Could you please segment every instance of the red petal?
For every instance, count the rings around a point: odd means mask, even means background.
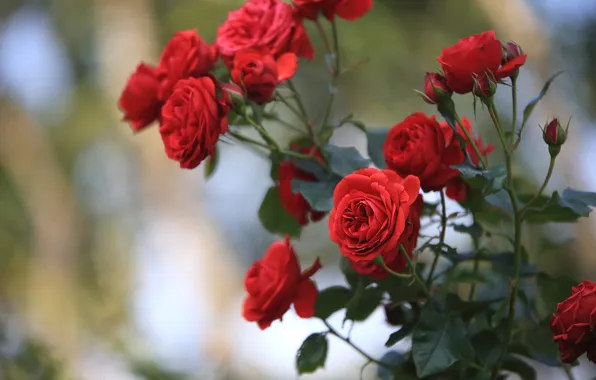
[[[295,53],[286,53],[282,55],[277,59],[278,82],[282,82],[291,78],[296,72],[298,64],[298,59]]]
[[[310,280],[305,280],[300,283],[297,294],[294,300],[294,306],[297,314],[302,318],[309,318],[313,316],[315,311],[315,305],[318,293],[317,289],[314,283]]]
[[[362,17],[365,14],[372,8],[373,4],[373,0],[343,0],[336,6],[335,13],[341,18],[351,21],[355,20]]]
[[[317,258],[311,267],[305,270],[302,274],[302,278],[305,279],[309,278],[315,274],[318,270],[322,268],[319,258]]]
[[[524,65],[527,57],[527,55],[522,55],[515,58],[508,62],[499,69],[496,75],[497,79],[502,79],[508,77],[516,70],[523,65]]]

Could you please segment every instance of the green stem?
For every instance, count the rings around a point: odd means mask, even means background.
[[[417,272],[415,266],[412,261],[410,257],[405,249],[401,243],[399,246],[400,251],[404,256],[407,262],[409,267],[410,267],[411,273],[415,280],[420,286],[425,296],[430,299],[430,293],[425,283],[420,277]]]
[[[301,129],[287,122],[276,116],[273,119],[289,129],[295,132],[302,134],[304,134],[304,131]]]
[[[315,24],[319,33],[320,34],[324,44],[327,53],[329,53],[333,50],[331,50],[331,46],[328,39],[327,34],[326,34],[324,29],[319,20],[319,18],[315,19]]]
[[[276,141],[272,138],[262,125],[261,125],[257,123],[246,115],[244,115],[244,119],[252,126],[253,126],[270,147],[274,150],[279,150],[280,148]]]
[[[340,64],[339,43],[339,38],[338,33],[337,26],[336,22],[332,22],[332,33],[334,46],[335,56],[335,76],[339,75],[340,69]]]
[[[308,116],[306,110],[306,109],[298,92],[293,81],[291,79],[287,81],[287,86],[291,89],[295,96],[296,100],[296,102],[300,111],[301,117],[302,117],[304,122],[308,125]]]
[[[544,180],[542,185],[536,194],[521,208],[520,212],[524,212],[530,207],[532,203],[540,197],[544,191],[550,180],[554,169],[556,158],[551,156],[549,164],[549,166],[547,174]]]
[[[464,126],[464,125],[459,116],[456,112],[454,112],[454,116],[456,120],[457,124],[459,124],[465,135],[468,141],[468,142],[472,147],[478,158],[483,169],[487,169],[487,165],[485,159],[485,158],[481,153],[479,148],[478,147],[474,138],[470,133]]]
[[[261,142],[233,131],[229,130],[228,129],[228,134],[233,137],[240,141],[252,144],[256,146],[263,147],[269,149],[270,149],[270,146]]]
[[[439,239],[439,250],[441,249],[444,243],[445,236],[446,232],[447,218],[446,208],[445,195],[441,189],[440,193],[441,209],[442,207],[441,218],[441,227]],[[440,251],[435,252],[435,256],[425,285],[430,286],[435,271],[438,264],[439,257],[440,255]]]
[[[489,114],[493,123],[495,126],[500,140],[506,156],[510,155],[509,147],[506,139],[503,132],[494,104],[492,100],[487,104],[488,108]]]
[[[393,367],[385,363],[380,361],[373,358],[357,346],[348,338],[343,337],[340,333],[336,330],[324,319],[323,322],[331,334],[335,336],[349,345],[358,352],[369,361],[374,363],[391,371],[395,370]]]
[[[474,239],[474,250],[473,269],[473,273],[476,274],[478,273],[480,261],[479,258],[479,245],[477,239]],[[471,284],[470,290],[468,298],[469,301],[473,301],[473,300],[475,293],[476,288],[476,284],[475,282]],[[474,220],[475,222],[475,217]]]
[[[289,150],[278,150],[279,153],[285,155],[301,159],[316,159],[313,155],[307,154],[305,154]]]
[[[327,125],[331,112],[335,98],[334,89],[340,70],[340,64],[339,43],[338,32],[336,22],[332,22],[333,44],[333,51],[335,55],[335,64],[331,72],[330,94],[329,94],[324,116],[321,125],[323,129]]]
[[[572,369],[570,365],[564,364],[563,367],[563,369],[568,379],[569,380],[575,380],[575,377],[573,373]]]
[[[494,103],[491,100],[487,105],[493,122],[498,132],[502,142],[505,155],[507,178],[505,188],[508,194],[513,208],[514,226],[514,273],[509,285],[510,289],[507,323],[501,353],[491,376],[491,380],[497,379],[509,346],[512,336],[516,310],[516,306],[521,268],[522,260],[522,215],[513,183],[512,164],[512,154],[506,145],[506,141],[503,137],[503,130],[495,111]]]
[[[511,77],[512,105],[512,122],[511,139],[511,143],[513,144],[515,140],[517,124],[517,92],[516,83],[517,79],[516,75],[515,75]]]
[[[395,277],[402,278],[406,278],[410,279],[412,276],[409,274],[399,273],[394,271],[388,267],[384,261],[381,256],[377,256],[381,259],[377,261],[389,274]]]

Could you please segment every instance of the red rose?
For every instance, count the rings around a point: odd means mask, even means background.
[[[313,210],[308,201],[299,193],[295,194],[292,190],[292,180],[299,180],[313,182],[317,180],[315,176],[295,166],[293,162],[286,160],[280,164],[278,175],[279,181],[279,191],[281,203],[284,210],[293,216],[301,226],[309,224],[309,219],[316,222],[322,219],[327,213]],[[296,146],[292,146],[292,150],[297,150],[308,155],[313,151],[314,147],[307,147],[298,149]],[[322,163],[322,158],[319,152],[315,151],[315,156]]]
[[[419,177],[422,189],[426,192],[431,191],[440,191],[450,179],[457,177],[458,171],[449,167],[463,162],[464,156],[459,146],[452,145],[448,146],[440,126],[435,117],[429,117],[422,113],[414,113],[392,128],[389,132],[383,147],[385,160],[389,168],[395,171],[401,176],[412,175]]]
[[[178,31],[171,39],[163,50],[158,66],[158,72],[160,80],[159,96],[164,102],[170,96],[174,87],[179,80],[206,75],[212,68],[217,58],[217,51],[215,46],[210,46],[201,38],[196,30]]]
[[[461,202],[466,200],[469,190],[469,186],[461,177],[457,176],[449,181],[446,186],[446,195],[452,199]],[[446,146],[452,147],[454,146],[461,150],[461,145],[453,130],[448,124],[447,122],[441,122],[440,125],[445,137]],[[494,146],[491,144],[484,146],[480,136],[474,139],[474,140],[482,156],[485,157],[494,150]],[[475,151],[469,142],[466,147],[466,150],[473,164],[477,165],[481,162]],[[466,117],[462,117],[463,126],[469,133],[473,137],[473,133],[471,123]],[[467,142],[468,140],[466,134],[462,131],[462,126],[458,124],[459,133]],[[465,159],[462,154],[462,160],[456,164],[464,163]]]
[[[572,294],[569,298],[558,304],[556,311],[552,318],[550,326],[554,336],[554,341],[558,343],[561,359],[565,363],[572,363],[586,351],[589,361],[596,362],[596,337],[594,330],[596,327],[596,282],[584,280],[576,287],[572,288]]]
[[[309,59],[314,59],[314,51],[301,19],[294,14],[291,6],[280,0],[248,0],[240,9],[230,12],[224,24],[219,28],[216,43],[224,61],[230,68],[232,64],[234,55],[243,49],[267,50],[276,59],[285,53],[292,52],[301,57]]]
[[[267,103],[272,100],[276,88],[278,84],[291,78],[297,70],[297,56],[293,53],[286,53],[282,55],[276,60],[269,54],[250,49],[238,52],[235,56],[233,67],[231,71],[231,77],[233,81],[239,85],[244,86],[247,98],[259,104]]]
[[[399,248],[400,243],[411,258],[416,245],[420,229],[420,217],[424,205],[422,197],[418,196],[416,200],[410,207],[409,214],[404,231],[398,241],[398,249],[394,251],[389,251],[382,254],[383,260],[389,269],[395,272],[403,273],[406,267],[407,262]],[[359,262],[350,261],[355,272],[361,275],[366,275],[370,276],[374,279],[381,279],[386,277],[389,273],[381,266],[376,264],[371,261],[357,261]]]
[[[424,93],[426,96],[424,99],[427,103],[432,104],[439,104],[450,99],[453,92],[447,85],[445,77],[437,73],[432,73],[428,72],[425,77],[424,89]]]
[[[314,21],[321,12],[328,20],[333,21],[335,15],[343,19],[351,21],[358,19],[365,15],[373,6],[373,0],[293,0],[300,16]]]
[[[124,112],[124,120],[129,122],[133,130],[138,131],[144,128],[157,119],[159,115],[161,105],[157,97],[159,83],[157,79],[156,69],[149,65],[141,63],[128,80],[119,100],[119,106]]]
[[[198,78],[191,78],[179,81],[176,85],[172,94],[162,109],[162,120],[160,128],[160,132],[167,156],[171,159],[179,162],[181,168],[191,169],[196,167],[207,157],[215,154],[216,146],[219,136],[227,131],[227,116],[231,107],[229,96],[226,91],[219,90],[216,83],[212,77],[206,76]]]
[[[448,86],[456,92],[462,94],[470,92],[474,89],[474,79],[481,83],[487,80],[497,82],[502,79],[508,77],[524,64],[527,56],[523,55],[517,57],[507,62],[505,65],[501,66],[503,55],[503,48],[500,41],[496,39],[495,31],[489,31],[477,34],[462,39],[452,46],[448,48],[443,49],[442,53],[438,60],[444,72]]]
[[[243,317],[250,322],[257,322],[259,327],[263,330],[270,326],[273,321],[281,318],[293,303],[297,314],[302,318],[311,318],[314,314],[314,309],[318,291],[310,277],[322,267],[318,258],[309,269],[301,273],[299,262],[287,236],[283,242],[276,242],[271,245],[262,259],[254,263],[248,271],[245,278],[245,288],[248,294],[243,304]]]
[[[366,168],[358,170],[342,179],[337,185],[334,191],[333,204],[329,220],[330,239],[339,245],[340,252],[351,261],[370,261],[380,255],[390,252],[395,252],[398,248],[400,238],[405,229],[410,207],[415,201],[418,196],[420,185],[419,179],[414,176],[401,177],[391,170],[381,170],[374,168]]]

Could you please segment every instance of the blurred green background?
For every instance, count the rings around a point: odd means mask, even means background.
[[[267,163],[241,148],[222,146],[223,160],[214,178],[204,182],[202,167],[188,173],[167,160],[155,127],[134,137],[115,105],[127,78],[140,60],[155,64],[163,46],[177,30],[196,28],[207,41],[214,41],[217,28],[241,0],[2,0],[0,4],[0,313],[4,332],[0,352],[0,379],[175,379],[179,378],[292,379],[293,353],[307,332],[318,328],[310,325],[286,344],[282,336],[258,343],[253,330],[248,343],[239,343],[243,323],[239,318],[243,272],[274,238],[262,229],[255,214],[269,181]],[[414,94],[413,89],[422,88],[424,72],[438,70],[436,59],[442,48],[467,35],[494,28],[501,39],[518,41],[530,56],[521,81],[520,100],[533,98],[550,74],[562,68],[568,73],[555,85],[531,122],[517,170],[531,183],[541,181],[549,158],[537,128],[548,116],[573,117],[572,134],[557,165],[553,185],[596,189],[596,172],[593,168],[595,63],[596,59],[596,1],[450,0],[375,0],[373,11],[354,23],[339,21],[342,61],[371,60],[343,77],[334,118],[351,113],[371,127],[391,127],[413,111],[435,112]],[[596,226],[593,218],[577,226],[560,226],[528,229],[528,245],[540,267],[594,280],[595,259],[593,251]],[[315,62],[301,62],[297,82],[311,114],[322,114],[327,90],[322,44],[311,24],[307,25],[318,52]],[[335,263],[338,254],[327,238],[325,222],[309,227],[300,245],[305,263],[318,254]],[[480,109],[474,117],[471,98],[457,98],[460,114],[469,115],[488,142],[497,142]],[[311,378],[357,378],[359,372],[348,366],[335,373],[330,363],[326,374]],[[259,352],[271,352],[286,347],[283,362],[264,364]],[[342,141],[361,146],[363,136],[347,131]],[[508,92],[499,93],[499,105],[508,116]],[[54,375],[48,352],[60,363],[60,375]],[[330,264],[328,283],[335,281],[337,272]],[[281,139],[290,139],[279,127],[274,134]],[[259,343],[264,351],[252,350]]]

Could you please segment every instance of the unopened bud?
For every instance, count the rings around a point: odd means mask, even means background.
[[[243,110],[245,106],[245,95],[243,89],[239,86],[235,84],[231,83],[222,83],[221,85],[222,89],[226,91],[229,95],[233,105],[234,109],[239,110]]]
[[[560,151],[561,147],[566,141],[569,126],[569,122],[565,128],[561,125],[558,118],[554,118],[553,120],[549,122],[543,130],[543,140],[547,143],[549,147],[549,151],[552,157],[556,157]]]
[[[430,104],[438,104],[442,103],[451,98],[453,92],[451,88],[447,85],[446,79],[444,76],[437,73],[427,73],[425,77],[424,90],[424,95],[423,99]]]
[[[521,46],[514,42],[510,41],[504,46],[504,52],[502,61],[502,65],[520,56],[524,55],[524,53],[521,47]]]
[[[497,81],[493,78],[491,79],[488,75],[479,76],[474,79],[474,83],[473,94],[477,96],[482,99],[487,99],[492,97],[495,93],[497,89]]]

